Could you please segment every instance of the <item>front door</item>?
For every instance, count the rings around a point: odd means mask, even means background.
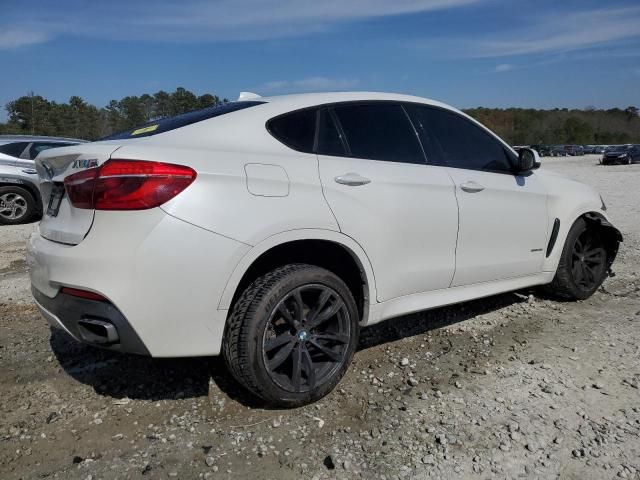
[[[547,226],[546,191],[534,172],[523,175],[515,175],[512,170],[516,158],[512,151],[491,133],[471,120],[455,112],[430,106],[407,106],[413,121],[420,132],[428,160],[446,166],[455,185],[460,217],[456,256],[456,266],[452,286],[468,285],[488,281],[499,280],[535,274],[541,272],[547,236]]]

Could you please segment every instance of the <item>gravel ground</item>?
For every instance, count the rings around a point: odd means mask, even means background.
[[[34,226],[0,227],[0,479],[36,478],[89,479],[116,478],[386,478],[569,478],[573,479],[640,478],[640,273],[640,165],[599,167],[594,156],[578,158],[543,159],[543,167],[570,175],[601,190],[613,220],[626,237],[615,266],[616,274],[589,301],[563,304],[540,296],[539,291],[523,291],[399,318],[365,330],[352,367],[335,392],[316,404],[294,410],[268,410],[245,395],[229,377],[219,359],[154,360],[105,352],[76,344],[61,333],[51,332],[29,299],[24,243]]]

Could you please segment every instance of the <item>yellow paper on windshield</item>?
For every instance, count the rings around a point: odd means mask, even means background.
[[[134,130],[131,134],[132,136],[155,131],[158,127],[157,123],[156,125],[153,125],[141,128]]]

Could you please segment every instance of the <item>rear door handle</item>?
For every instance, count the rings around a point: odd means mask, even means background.
[[[335,177],[335,182],[341,184],[349,186],[358,186],[365,185],[371,182],[371,180],[356,173],[351,172]]]
[[[470,193],[476,193],[481,191],[485,189],[486,188],[482,185],[474,181],[468,181],[460,185],[460,188],[464,191]]]

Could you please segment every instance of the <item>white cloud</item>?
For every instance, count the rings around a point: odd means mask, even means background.
[[[309,77],[292,81],[280,80],[268,82],[254,89],[263,92],[278,93],[287,92],[301,92],[324,91],[332,91],[347,90],[355,88],[359,83],[359,79],[347,78],[330,78],[317,76],[315,77]]]
[[[407,14],[452,8],[478,2],[483,0],[286,0],[220,0],[216,1],[192,0],[157,0],[151,3],[126,0],[112,0],[108,2],[91,2],[89,7],[80,0],[58,0],[54,4],[48,2],[30,9],[22,2],[14,2],[14,8],[3,6],[3,19],[0,23],[0,32],[5,21],[7,25],[20,23],[24,38],[31,38],[35,41],[5,42],[7,46],[18,46],[62,35],[69,35],[101,38],[164,41],[219,41],[273,38],[303,35],[326,30],[341,22],[358,21],[379,17]],[[36,32],[42,32],[38,38]]]
[[[0,49],[12,49],[24,46],[45,42],[49,37],[45,32],[34,32],[11,29],[4,29],[0,28]]]
[[[511,64],[503,63],[505,64],[500,64],[496,66],[494,71],[498,73],[505,72],[512,70],[513,70],[514,66]]]
[[[564,14],[555,14],[551,17],[540,18],[530,27],[512,32],[506,37],[474,42],[474,46],[471,50],[472,56],[483,57],[496,57],[555,52],[564,52],[582,49],[636,37],[640,37],[640,6],[614,9],[602,9]]]
[[[512,28],[492,29],[490,34],[481,33],[470,37],[453,33],[445,38],[416,40],[407,46],[428,51],[451,58],[495,58],[539,54],[564,54],[588,49],[607,48],[607,55],[616,55],[616,51],[608,47],[614,45],[619,49],[625,49],[625,44],[640,38],[640,6],[567,12],[558,11],[536,15],[530,15],[521,21],[513,22]],[[631,55],[638,56],[637,48]]]

